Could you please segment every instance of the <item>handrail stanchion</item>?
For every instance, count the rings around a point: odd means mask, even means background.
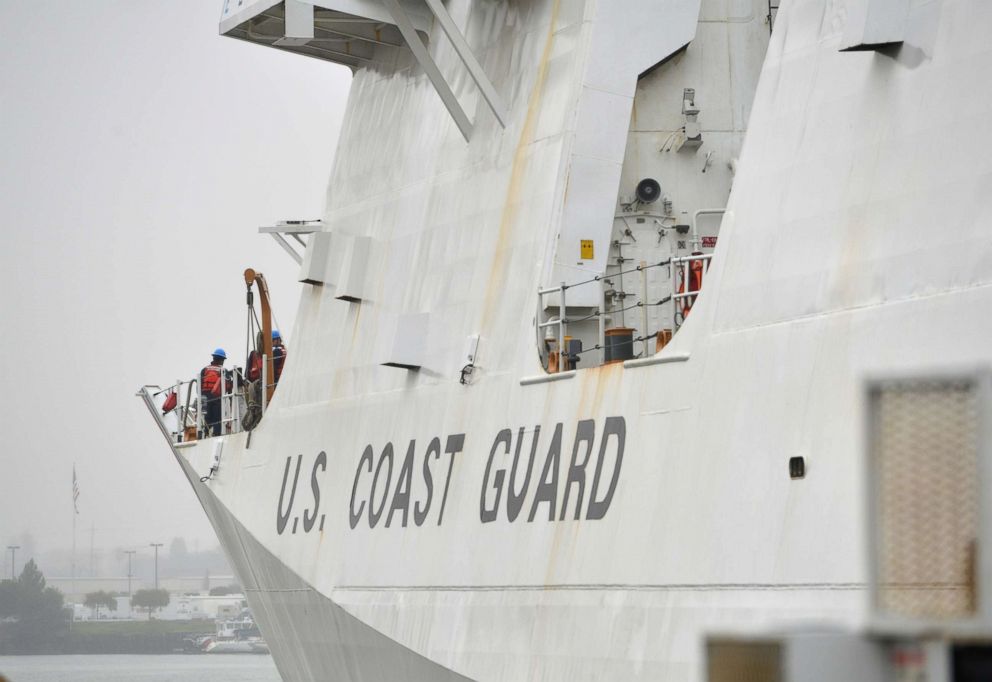
[[[226,398],[227,410],[226,409],[228,428],[233,432],[233,378],[232,380],[232,388],[229,392],[226,388],[226,379],[224,383],[224,393]],[[222,434],[225,432],[222,428]]]
[[[261,357],[262,362],[260,379],[261,383],[260,387],[261,391],[260,402],[261,400],[261,414],[264,415],[267,404],[267,389],[268,385],[267,370],[267,357],[264,353]]]
[[[701,248],[701,241],[698,229],[698,220],[700,216],[707,215],[723,215],[727,212],[727,208],[709,208],[696,210],[693,214],[691,227],[692,231],[690,244],[693,244],[693,250],[697,250]]]
[[[177,380],[176,389],[176,407],[175,411],[176,417],[176,442],[182,442],[184,435],[184,427],[188,406],[180,402],[182,398],[182,392],[183,384],[181,380]]]
[[[231,427],[231,432],[235,433],[239,431],[238,424],[237,379],[238,375],[236,367],[232,371],[232,388],[230,394]]]
[[[197,424],[199,411],[195,403],[193,404],[194,414],[194,418],[190,424],[188,414],[191,410],[190,406],[192,394],[195,386],[198,396],[199,388],[198,379],[194,379],[187,383],[187,388],[185,404],[182,427],[185,438],[185,431],[187,426],[193,426],[195,434],[194,441],[198,436],[198,431]]]
[[[538,288],[537,307],[535,313],[535,322],[536,344],[539,349],[543,349],[543,337],[541,323],[541,314],[543,310],[543,293],[540,285]]]
[[[177,429],[178,433],[177,438],[177,442],[178,442],[185,437],[184,427],[188,410],[188,405],[187,401],[183,400],[182,387],[182,383],[177,383],[177,407],[176,411],[177,417]]]
[[[232,387],[229,400],[230,410],[231,433],[236,433],[239,431],[237,421],[238,412],[237,397],[237,375],[238,377],[237,366],[232,369]]]
[[[567,370],[567,362],[568,352],[565,346],[566,324],[566,300],[565,291],[567,287],[566,283],[562,281],[559,289],[560,295],[559,335],[559,372]]]
[[[538,289],[538,296],[539,300],[536,322],[538,340],[539,344],[543,343],[544,339],[541,334],[547,333],[543,330],[549,329],[554,326],[558,326],[558,343],[560,344],[563,340],[563,315],[559,315],[559,319],[552,319],[546,322],[537,322],[540,318],[542,312],[544,296],[556,293],[562,294],[562,286],[557,287],[551,287],[544,289]],[[559,360],[559,371],[563,371],[560,369],[562,354],[562,350],[560,347],[556,350]]]
[[[229,410],[225,410],[226,385],[225,376],[225,370],[221,368],[220,375],[220,384],[221,392],[219,400],[220,402],[220,435],[225,435],[225,424],[226,420],[225,415]]]
[[[647,302],[648,290],[646,261],[640,261],[642,291],[641,292],[642,324],[641,334],[642,340],[643,357],[648,357],[648,309]]]
[[[600,364],[603,365],[606,363],[605,335],[606,302],[605,285],[604,280],[600,280],[600,293],[598,335],[598,341],[600,357]]]
[[[180,404],[182,381],[178,378],[174,389],[176,397],[176,405],[175,409],[176,421],[176,430],[173,434],[173,442],[176,443],[181,442],[183,417],[183,406]],[[163,414],[163,419],[165,418]]]
[[[238,431],[241,431],[241,421],[244,417],[241,413],[241,397],[236,398],[238,406],[237,415],[238,413]],[[241,386],[245,386],[244,378],[245,374],[242,370],[238,370],[237,379]],[[244,392],[242,391],[241,395],[244,395]]]
[[[677,322],[678,318],[679,302],[685,299],[692,299],[689,305],[693,305],[702,288],[701,280],[698,287],[690,290],[692,284],[690,276],[691,270],[691,264],[698,260],[707,272],[713,254],[695,254],[672,259],[673,269],[673,292],[672,296],[673,310],[673,332],[680,326]],[[681,270],[684,291],[678,292],[677,273]],[[682,323],[686,322],[683,315]]]

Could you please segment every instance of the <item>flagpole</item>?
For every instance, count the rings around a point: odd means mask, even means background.
[[[76,518],[77,514],[74,506],[73,511],[72,546],[71,569],[71,579],[73,598],[75,598],[76,588],[75,580],[76,574]]]
[[[76,475],[75,464],[73,464],[73,507],[72,512],[73,516],[72,533],[72,546],[71,569],[71,581],[73,597],[75,600],[76,590],[76,585],[75,581],[76,573],[76,524],[78,512],[77,502],[78,492],[78,484]]]

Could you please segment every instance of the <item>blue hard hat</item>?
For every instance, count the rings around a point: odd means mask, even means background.
[[[224,359],[228,358],[227,357],[226,353],[223,348],[217,348],[213,351],[212,355],[215,357],[219,357]]]
[[[273,330],[271,334],[271,338],[274,340],[278,339],[282,339],[279,331],[277,330]]]

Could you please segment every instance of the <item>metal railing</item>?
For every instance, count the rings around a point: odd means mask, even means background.
[[[173,384],[164,388],[154,385],[144,386],[139,393],[155,416],[164,435],[174,444],[209,438],[219,435],[228,435],[253,429],[267,408],[267,391],[264,387],[274,388],[276,383],[268,384],[266,356],[262,355],[261,378],[254,382],[247,379],[242,368],[238,367],[223,370],[220,384],[221,394],[215,397],[204,396],[199,389],[199,376],[188,380],[179,379]],[[219,401],[220,409],[219,420],[208,422],[207,407],[211,401]],[[166,412],[162,411],[163,405],[170,394],[176,395],[176,406]],[[252,420],[251,413],[254,402],[258,404],[259,412],[256,419]]]
[[[673,258],[671,262],[673,311],[672,317],[673,331],[678,329],[684,322],[702,287],[702,283],[713,255],[697,253],[688,256]],[[699,279],[696,287],[692,289],[693,281],[692,273],[693,264],[699,262]]]
[[[557,319],[553,318],[547,322],[537,323],[536,330],[539,348],[543,342],[542,330],[554,326],[558,327],[557,349],[558,357],[558,371],[563,371],[563,367],[567,365],[565,358],[567,354],[565,347],[565,338],[567,331],[567,319],[565,315],[566,307],[566,291],[570,286],[562,281],[559,287],[544,288],[538,290],[538,307],[539,313],[536,320],[540,320],[540,311],[543,311],[544,301],[544,296],[555,292],[559,292],[559,308],[560,314]],[[550,365],[550,352],[549,354],[549,367]]]
[[[535,328],[536,341],[542,355],[547,351],[549,372],[574,370],[580,355],[599,350],[600,364],[607,363],[606,344],[606,317],[618,313],[623,321],[623,313],[634,308],[641,308],[641,336],[632,339],[632,343],[640,342],[644,344],[643,354],[647,355],[647,341],[664,333],[667,341],[684,323],[702,288],[703,282],[713,255],[699,251],[703,243],[698,230],[700,216],[723,215],[727,210],[723,208],[698,209],[693,213],[689,243],[693,251],[690,255],[670,258],[654,263],[642,261],[635,268],[624,270],[622,257],[619,272],[595,276],[589,279],[570,284],[563,281],[557,286],[538,288]],[[600,295],[596,310],[590,314],[574,319],[568,318],[566,293],[569,289],[590,284],[600,285]],[[598,340],[594,347],[576,351],[567,347],[568,325],[594,318],[598,318]],[[649,302],[647,270],[656,267],[669,267],[671,289],[668,295],[655,302]],[[671,327],[648,333],[649,323],[648,308],[672,303]],[[623,275],[640,273],[640,299],[635,305],[623,306],[623,299],[627,294],[623,289]],[[611,278],[618,278],[620,283],[621,305],[618,309],[607,310],[605,282],[612,284]],[[545,308],[545,296],[558,295],[558,316],[541,323]],[[556,327],[556,339],[546,339],[544,331]],[[557,353],[557,369],[552,366],[552,353]],[[546,340],[555,342],[556,348],[544,345]]]
[[[541,332],[550,327],[557,327],[556,350],[549,349],[549,368],[551,352],[558,352],[558,372],[574,369],[579,356],[592,351],[600,351],[600,364],[606,363],[606,317],[611,314],[621,314],[635,308],[642,308],[642,329],[647,331],[648,323],[647,311],[649,307],[664,305],[672,301],[672,296],[667,296],[656,302],[647,302],[647,272],[650,268],[671,266],[675,259],[666,259],[656,263],[642,262],[634,268],[607,275],[598,275],[586,280],[571,284],[562,281],[557,287],[539,288],[535,321],[535,331],[538,345],[541,349],[545,339]],[[634,304],[607,311],[605,283],[611,283],[611,278],[622,278],[623,274],[641,273],[641,300]],[[568,318],[566,293],[568,289],[598,283],[600,287],[599,305],[593,313],[574,319]],[[593,318],[598,318],[598,341],[595,346],[574,352],[566,346],[565,340],[568,335],[568,324],[585,321]],[[544,322],[539,322],[545,307],[545,296],[558,293],[559,315]],[[634,338],[631,342],[643,342],[646,348],[647,341],[657,336],[658,332]]]

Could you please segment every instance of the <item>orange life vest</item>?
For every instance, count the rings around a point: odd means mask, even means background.
[[[201,371],[201,393],[208,396],[219,397],[221,393],[222,367],[217,365],[209,365]]]
[[[248,372],[247,376],[250,381],[255,381],[261,378],[262,366],[262,354],[253,350],[249,355],[248,368]],[[273,368],[274,378],[272,383],[276,383],[279,381],[286,357],[286,350],[284,346],[273,346]]]
[[[261,378],[262,364],[262,354],[257,351],[253,350],[249,353],[248,364],[247,377],[249,381],[256,381]]]

